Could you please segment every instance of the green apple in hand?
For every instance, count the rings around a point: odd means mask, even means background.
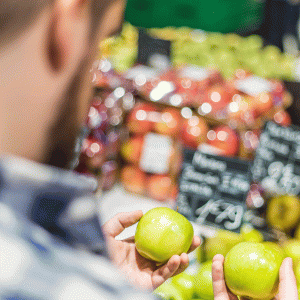
[[[184,296],[184,299],[186,300],[191,300],[194,294],[194,279],[192,275],[185,273],[187,272],[183,272],[178,275],[174,276],[171,281],[173,285],[177,286]]]
[[[207,261],[201,265],[198,271],[194,277],[195,287],[195,292],[198,297],[205,300],[213,300],[214,298],[213,292],[212,277],[212,261]]]
[[[267,245],[272,248],[273,248],[282,253],[282,254],[285,258],[285,253],[283,249],[280,245],[273,242],[267,241],[265,242],[264,242],[261,244]]]
[[[163,300],[185,300],[185,299],[181,290],[180,290],[173,284],[168,281],[167,281],[154,290],[153,294],[154,293],[159,298]]]
[[[278,290],[279,276],[279,270],[284,257],[281,251],[275,248],[265,244],[252,242],[242,242],[231,249],[225,257],[224,270],[225,279],[227,286],[231,292],[238,296],[243,296],[252,299],[264,299],[268,300],[273,298],[276,294]]]
[[[187,253],[192,243],[194,232],[192,224],[181,214],[167,207],[159,207],[150,210],[141,218],[137,226],[135,236],[135,242],[136,248],[140,255],[148,259],[155,261],[160,264],[165,263],[174,255],[180,255],[183,253]]]

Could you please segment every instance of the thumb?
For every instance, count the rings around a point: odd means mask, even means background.
[[[121,233],[125,230],[125,228],[129,227],[134,224],[138,222],[143,215],[143,213],[140,209],[136,211],[121,213],[120,213],[116,215],[110,220],[105,223],[102,227],[102,229],[105,235],[109,237],[115,237]]]
[[[298,294],[296,280],[293,270],[292,261],[292,259],[288,257],[289,258],[285,258],[281,266],[279,274],[279,299],[282,300],[298,300]]]

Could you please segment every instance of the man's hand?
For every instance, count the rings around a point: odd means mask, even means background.
[[[140,288],[149,289],[153,290],[162,284],[169,278],[182,272],[188,267],[189,263],[188,255],[184,253],[179,256],[177,255],[172,256],[168,262],[161,266],[157,267],[155,262],[147,259],[143,257],[137,252],[134,241],[134,237],[119,241],[114,238],[121,233],[126,228],[138,222],[143,215],[143,211],[134,211],[127,213],[120,213],[103,225],[103,231],[106,236],[109,250],[111,257],[114,262],[132,283]],[[196,249],[200,244],[200,238],[195,236],[188,253]]]
[[[283,262],[280,269],[279,278],[279,292],[275,299],[278,300],[298,300],[298,295],[296,281],[292,266],[292,258],[286,258]],[[214,295],[214,300],[238,300],[238,297],[232,294],[227,288],[225,283],[223,267],[224,261],[224,257],[219,254],[214,257],[212,267],[212,275]],[[247,300],[244,298],[240,297],[240,300]]]

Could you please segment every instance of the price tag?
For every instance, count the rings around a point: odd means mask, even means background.
[[[153,133],[150,133],[145,136],[143,150],[141,155],[140,164],[140,168],[144,171],[149,173],[160,174],[165,174],[169,172],[170,159],[172,148],[173,142],[170,137]]]
[[[261,134],[259,146],[256,153],[252,170],[254,180],[261,183],[263,187],[271,194],[283,194],[300,195],[300,128],[296,127],[297,126],[284,127],[272,122],[268,122],[265,126],[263,133]]]
[[[198,207],[195,212],[196,216],[196,223],[203,224],[207,223],[208,224],[212,224],[218,227],[220,227],[230,231],[235,231],[239,232],[242,224],[245,208],[243,204],[235,202],[225,199],[211,199],[208,201],[203,201],[201,198],[198,203]]]
[[[243,219],[246,208],[245,202],[250,186],[251,179],[250,166],[249,162],[236,159],[227,158],[205,153],[199,151],[185,150],[183,168],[181,175],[179,188],[180,192],[177,202],[179,212],[184,215],[192,221],[200,225],[207,225],[232,231],[239,232],[243,223]]]
[[[201,81],[208,78],[209,77],[209,73],[207,69],[199,67],[190,66],[186,66],[188,67],[185,67],[181,70],[180,75],[182,77],[186,77],[196,81]]]
[[[134,67],[127,71],[126,75],[125,73],[125,78],[131,80],[135,80],[137,77],[142,76],[146,80],[144,81],[153,79],[158,76],[158,72],[152,68],[143,65],[139,65],[139,66]]]
[[[170,63],[171,46],[171,42],[167,40],[163,40],[151,37],[152,36],[148,35],[144,29],[139,29],[138,50],[138,57],[137,61],[138,63],[146,65],[160,69],[165,69],[169,67]]]
[[[240,91],[244,93],[254,97],[264,92],[270,92],[272,91],[272,87],[271,82],[263,78],[256,76],[250,76],[245,79],[241,80],[239,80],[235,83],[235,87]]]

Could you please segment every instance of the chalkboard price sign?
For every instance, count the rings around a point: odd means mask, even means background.
[[[245,202],[250,186],[251,178],[249,162],[236,159],[222,157],[191,150],[185,150],[183,168],[179,186],[180,192],[177,201],[179,212],[186,216],[190,220],[202,225],[208,225],[232,231],[239,232],[243,221],[243,217],[246,210]]]
[[[263,133],[261,134],[259,146],[256,152],[252,171],[254,180],[261,183],[261,184],[270,194],[283,194],[300,195],[300,128],[296,127],[297,126],[284,127],[272,122],[268,122],[265,126]]]
[[[142,28],[139,29],[138,50],[138,55],[137,62],[141,64],[153,67],[160,69],[163,69],[170,65],[171,46],[171,42],[167,40],[162,40],[151,36],[147,34],[146,30]]]

